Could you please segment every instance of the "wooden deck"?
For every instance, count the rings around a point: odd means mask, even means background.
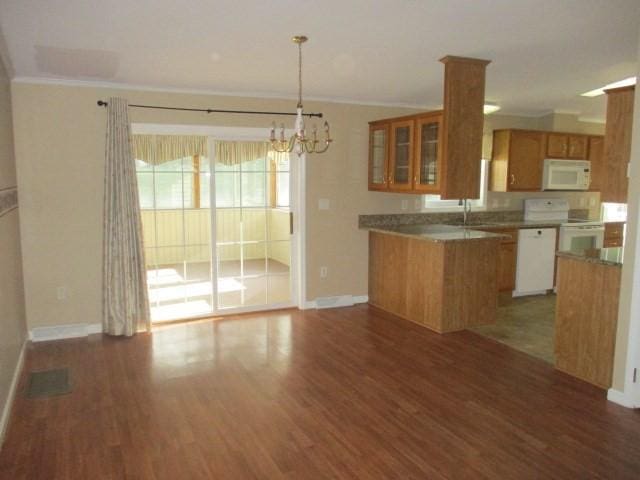
[[[628,410],[606,401],[604,391],[553,369],[549,364],[467,331],[441,335],[364,305],[350,308],[301,312],[292,310],[159,327],[153,334],[121,339],[93,337],[31,345],[7,437],[0,455],[0,478],[5,479],[280,479],[505,479],[578,478],[637,479],[640,474],[640,412]],[[69,366],[73,393],[48,399],[26,399],[23,394],[27,371]]]

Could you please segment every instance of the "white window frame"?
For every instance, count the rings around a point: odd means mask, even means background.
[[[441,200],[439,195],[424,195],[421,210],[423,212],[462,212],[464,207],[460,204],[460,200]],[[469,203],[473,211],[485,211],[487,207],[488,174],[489,170],[489,160],[482,158],[481,162],[480,199],[470,199]]]

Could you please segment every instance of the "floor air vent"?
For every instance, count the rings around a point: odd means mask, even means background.
[[[27,398],[33,398],[52,397],[67,394],[71,392],[71,386],[69,380],[69,372],[67,367],[63,369],[57,369],[35,372],[30,373],[27,390]]]

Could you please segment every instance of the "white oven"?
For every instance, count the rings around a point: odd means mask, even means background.
[[[599,248],[603,248],[604,232],[604,224],[581,225],[577,225],[564,225],[560,227],[559,236],[559,250],[564,251],[569,251],[580,252],[588,249]]]
[[[590,183],[590,161],[582,160],[568,160],[544,159],[542,190],[588,190]]]

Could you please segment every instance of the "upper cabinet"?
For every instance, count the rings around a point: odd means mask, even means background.
[[[438,192],[440,183],[441,171],[442,111],[379,121],[370,123],[369,175],[369,189],[386,191],[416,193]]]
[[[390,147],[391,147],[389,160],[390,180],[390,187],[395,191],[411,190],[413,186],[413,182],[412,173],[413,169],[414,147],[413,133],[414,131],[414,120],[405,120],[391,123]]]
[[[547,143],[546,158],[569,159],[587,159],[588,145],[588,135],[548,132]]]
[[[544,158],[555,158],[575,160],[591,160],[591,183],[590,190],[600,190],[605,168],[603,158],[604,140],[603,136],[530,130],[506,129],[508,130],[495,130],[493,134],[493,149],[490,173],[490,190],[499,192],[522,191],[540,191],[542,186]]]
[[[490,190],[502,192],[519,191],[537,191],[541,190],[543,161],[545,157],[547,134],[541,131],[517,130],[495,130],[493,137],[493,150],[490,175]]]
[[[369,190],[386,190],[388,187],[388,162],[389,140],[389,124],[370,124],[369,154]]]
[[[479,198],[482,145],[485,72],[488,61],[449,56],[441,59],[445,66],[444,110],[403,117],[370,122],[369,163],[369,190],[414,193],[437,193],[444,199]]]
[[[427,193],[438,192],[440,188],[441,167],[442,125],[442,115],[438,113],[436,114],[419,116],[416,120],[415,145],[414,182],[414,190]]]
[[[607,90],[607,108],[604,144],[604,161],[603,176],[601,188],[601,202],[626,203],[628,183],[627,170],[630,159],[634,95],[635,87],[622,87],[615,89]]]

